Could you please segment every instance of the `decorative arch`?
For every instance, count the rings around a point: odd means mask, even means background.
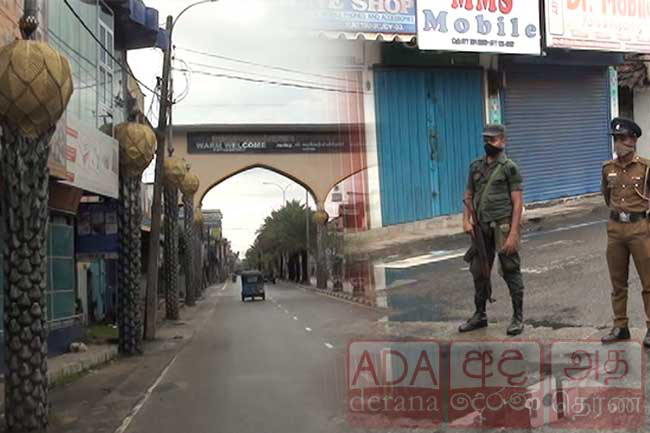
[[[206,185],[205,189],[201,188],[201,193],[197,195],[198,205],[201,206],[205,197],[210,190],[229,179],[247,171],[258,168],[262,168],[280,175],[298,184],[307,190],[315,202],[317,202],[316,196],[310,186],[306,184],[298,178],[277,168],[261,163],[249,165],[222,176],[218,177],[216,181]]]

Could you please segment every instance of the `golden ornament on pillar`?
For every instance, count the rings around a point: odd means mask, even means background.
[[[67,59],[45,43],[29,40],[16,40],[0,49],[0,121],[15,127],[27,138],[36,138],[48,132],[57,122],[65,111],[73,91],[73,83],[70,65]]]
[[[186,163],[183,159],[172,157],[167,157],[164,162],[164,180],[167,185],[172,187],[179,188],[181,184],[187,173],[187,167]]]
[[[143,172],[149,165],[153,159],[157,140],[154,131],[147,125],[131,122],[126,122],[120,124],[115,127],[115,137],[118,141],[120,146],[120,159],[121,173],[129,177],[136,176],[141,176]]]
[[[329,217],[328,213],[324,210],[319,210],[313,214],[313,221],[317,224],[321,225],[325,225],[329,221]]]
[[[193,196],[198,190],[200,183],[199,177],[192,173],[187,173],[180,185],[181,192],[186,196],[189,197]]]

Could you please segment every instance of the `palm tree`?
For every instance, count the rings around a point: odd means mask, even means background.
[[[140,287],[141,265],[141,229],[142,213],[140,197],[141,181],[142,174],[153,158],[156,139],[154,132],[147,126],[135,123],[122,123],[115,128],[115,135],[120,144],[120,168],[119,184],[120,188],[119,217],[119,230],[120,248],[118,277],[120,290],[118,313],[118,321],[119,349],[122,354],[131,355],[142,353],[143,324],[141,314],[141,292]]]
[[[267,217],[262,225],[258,230],[255,242],[246,254],[248,266],[254,265],[265,271],[274,270],[281,276],[297,282],[305,280],[307,272],[307,259],[308,250],[306,242],[305,212],[308,212],[311,219],[311,211],[303,205],[296,201],[291,201],[279,210],[273,212]],[[315,238],[316,228],[313,224],[309,226],[312,233],[312,238]],[[286,270],[289,275],[284,275]]]
[[[177,158],[170,157],[165,159],[164,165],[165,179],[164,191],[165,211],[165,221],[164,225],[165,245],[163,254],[165,282],[166,312],[166,318],[170,320],[179,320],[179,304],[178,283],[179,266],[178,243],[178,190],[187,172],[187,166],[185,162]]]
[[[0,49],[0,129],[0,168],[3,176],[2,213],[4,251],[4,339],[7,368],[5,375],[5,415],[7,430],[11,432],[42,431],[48,428],[47,334],[46,315],[47,262],[46,249],[48,234],[49,169],[47,165],[51,139],[56,124],[65,110],[73,91],[72,76],[69,62],[45,43],[26,40],[17,40]],[[20,28],[25,39],[29,39],[37,27],[37,8],[34,2],[26,2]]]

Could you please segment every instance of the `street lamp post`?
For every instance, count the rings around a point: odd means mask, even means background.
[[[145,338],[154,340],[155,336],[157,319],[158,265],[160,242],[162,203],[162,187],[165,153],[165,141],[167,137],[168,120],[167,116],[171,112],[170,88],[172,38],[173,30],[180,17],[191,8],[206,3],[215,2],[219,0],[202,0],[188,6],[180,12],[174,20],[171,15],[167,17],[166,28],[168,35],[168,46],[166,47],[163,64],[163,74],[161,82],[160,95],[159,121],[157,131],[156,166],[155,171],[150,240],[147,273],[146,312]]]
[[[286,191],[294,184],[289,184],[284,187],[276,183],[270,182],[263,182],[264,185],[268,185],[277,186],[282,191],[283,195],[283,206],[286,206]]]

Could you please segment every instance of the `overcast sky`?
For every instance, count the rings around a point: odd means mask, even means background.
[[[282,0],[221,0],[194,7],[181,17],[173,32],[176,59],[174,67],[266,80],[332,87],[338,82],[313,75],[332,75],[323,68],[321,58],[330,45],[316,39],[299,37],[297,29],[289,23],[300,23],[301,18],[294,13],[290,14],[280,13],[276,7]],[[328,116],[327,98],[331,98],[331,93],[205,76],[194,73],[190,77],[186,97],[176,105],[173,114],[174,124],[213,123],[328,123],[338,120]],[[267,214],[282,205],[282,192],[278,187],[262,184],[271,181],[284,186],[294,184],[287,190],[287,199],[298,199],[304,203],[305,190],[290,180],[267,170],[255,169],[233,177],[215,188],[206,197],[203,204],[205,209],[220,208],[224,215],[224,235],[232,241],[234,250],[243,254],[254,239],[256,231]],[[161,76],[163,53],[157,49],[129,51],[129,62],[135,75],[150,87],[154,87],[157,76]],[[147,6],[158,9],[162,28],[167,15],[175,16],[195,0],[144,0]],[[185,92],[187,84],[186,74],[174,72],[175,95]],[[260,67],[227,60],[224,57],[306,72],[301,74]],[[187,49],[213,54],[209,56],[193,53]],[[151,98],[147,98],[146,109],[150,106]]]

